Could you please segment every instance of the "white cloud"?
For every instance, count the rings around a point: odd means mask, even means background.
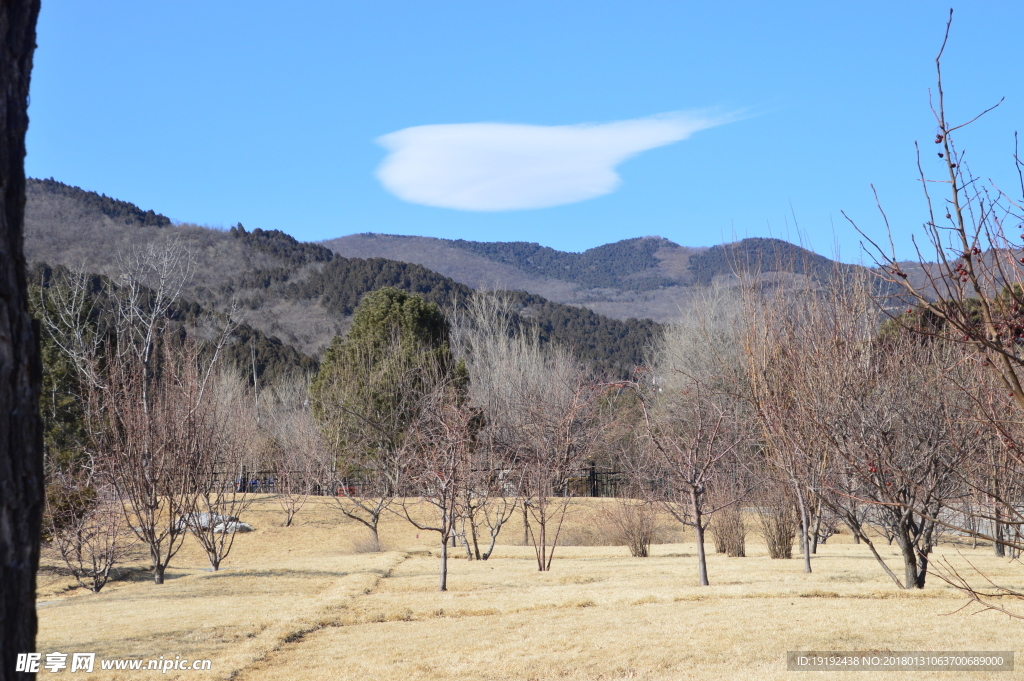
[[[614,191],[621,182],[615,166],[640,152],[686,139],[695,132],[735,120],[735,116],[715,116],[700,112],[677,112],[613,123],[555,126],[491,123],[429,125],[406,128],[376,139],[389,153],[376,172],[384,187],[403,200],[424,205],[478,211],[495,211],[542,208],[587,200]]]

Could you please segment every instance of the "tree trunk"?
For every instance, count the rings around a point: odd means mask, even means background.
[[[819,502],[815,515],[814,528],[811,537],[811,554],[816,555],[822,520],[822,506]]]
[[[28,313],[28,294],[23,247],[23,225],[25,198],[24,158],[29,84],[35,41],[35,27],[39,9],[39,0],[5,0],[0,5],[0,83],[3,89],[0,116],[0,297],[0,680],[31,678],[15,671],[17,654],[35,651],[36,622],[35,601],[43,495],[42,431],[38,408],[41,373],[37,330]]]
[[[1005,546],[1003,542],[1004,538],[1004,526],[1001,519],[1001,510],[998,504],[995,502],[993,512],[993,537],[994,555],[998,557],[1006,557]]]
[[[805,499],[798,483],[793,483],[796,491],[801,519],[801,549],[804,561],[804,573],[811,573],[812,571],[809,547],[809,521]]]
[[[923,576],[920,572],[916,553],[912,541],[901,532],[896,538],[896,542],[900,548],[904,563],[905,570],[904,585],[905,589],[923,588],[924,584]]]
[[[161,564],[157,564],[154,569],[154,583],[157,585],[162,585],[164,582],[165,566]]]
[[[530,528],[527,504],[524,500],[523,509],[523,545],[527,546],[531,543],[530,536]]]
[[[904,589],[924,589],[927,561],[926,555],[923,551],[919,562],[919,552],[918,552],[910,525],[912,520],[906,513],[893,529],[894,538],[901,551],[905,570]]]
[[[481,555],[479,547],[478,535],[475,521],[471,515],[469,521],[470,529],[473,551],[473,555],[476,560],[481,560]]]
[[[704,531],[705,531],[698,492],[691,490],[691,502],[694,521],[694,528],[696,536],[698,559],[699,582],[700,586],[709,586],[707,571],[706,556],[704,545]]]
[[[447,591],[447,578],[448,556],[448,537],[442,536],[440,566],[439,573],[439,591],[443,592]]]

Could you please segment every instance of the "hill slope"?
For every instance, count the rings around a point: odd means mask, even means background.
[[[470,287],[419,265],[381,258],[343,258],[321,245],[303,243],[280,231],[246,230],[241,224],[226,231],[190,225],[172,225],[168,218],[130,204],[49,180],[29,180],[26,213],[26,254],[29,261],[110,276],[117,275],[119,258],[135,249],[159,248],[171,240],[185,244],[192,255],[194,274],[184,297],[200,307],[230,314],[247,324],[238,334],[246,348],[250,342],[276,357],[292,357],[308,366],[307,357],[316,357],[337,333],[346,331],[354,308],[362,294],[388,285],[414,292],[441,304],[460,305],[472,292]],[[642,353],[659,326],[648,320],[616,320],[582,308],[556,304],[536,294],[513,292],[514,312],[537,323],[542,339],[571,347],[601,370],[621,377],[642,361]]]

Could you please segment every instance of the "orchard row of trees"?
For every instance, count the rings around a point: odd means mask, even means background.
[[[191,273],[191,255],[177,243],[163,249],[135,252],[123,258],[117,281],[100,281],[82,274],[65,273],[36,291],[35,310],[43,326],[44,375],[42,405],[48,486],[44,533],[82,585],[99,592],[133,541],[141,542],[149,552],[156,584],[163,583],[165,570],[190,530],[204,547],[214,570],[230,551],[234,533],[215,531],[217,519],[236,518],[247,502],[223,481],[224,470],[230,471],[249,454],[252,430],[248,421],[253,407],[239,378],[221,368],[221,353],[233,327],[212,318],[197,318],[188,329],[172,322],[172,311]]]
[[[36,305],[46,330],[44,404],[50,475],[47,534],[83,584],[99,591],[132,537],[148,548],[157,584],[189,532],[202,544],[215,570],[231,549],[231,526],[253,499],[244,471],[269,470],[288,525],[312,493],[332,493],[342,514],[365,525],[378,549],[380,519],[396,513],[424,531],[436,531],[442,551],[439,586],[446,589],[448,548],[461,543],[469,559],[488,559],[508,522],[518,513],[540,570],[550,570],[576,481],[594,461],[621,470],[630,500],[611,512],[637,556],[647,553],[653,508],[665,510],[697,535],[699,584],[709,584],[703,537],[710,530],[720,551],[744,555],[744,509],[755,511],[773,557],[788,558],[796,535],[808,573],[817,547],[843,523],[900,588],[922,588],[939,534],[952,530],[991,541],[1000,553],[1019,551],[1019,479],[1012,423],[1001,417],[1014,401],[976,359],[972,345],[942,336],[943,324],[924,302],[894,316],[876,305],[877,282],[839,272],[830,286],[808,283],[806,291],[747,286],[713,290],[651,348],[650,361],[630,382],[594,376],[570,351],[545,343],[507,312],[508,301],[496,294],[478,294],[465,307],[449,310],[389,287],[364,296],[347,337],[335,339],[315,376],[263,387],[248,367],[222,366],[221,352],[232,332],[231,324],[201,317],[188,330],[168,324],[168,312],[189,272],[189,253],[176,247],[126,258],[123,275],[108,284],[73,275],[42,289]],[[875,545],[882,539],[901,548],[902,566],[889,565]]]

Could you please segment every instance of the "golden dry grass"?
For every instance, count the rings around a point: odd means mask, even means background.
[[[650,559],[634,559],[620,546],[560,546],[550,573],[537,573],[531,548],[502,544],[488,562],[470,562],[453,550],[447,593],[437,593],[436,535],[418,531],[396,517],[387,521],[382,534],[386,553],[356,553],[365,531],[350,521],[342,522],[328,500],[314,498],[289,529],[281,526],[281,514],[271,499],[262,498],[245,517],[258,531],[240,536],[222,571],[211,574],[201,551],[190,540],[169,568],[167,584],[155,587],[141,570],[133,580],[113,582],[99,596],[68,587],[68,581],[45,570],[40,577],[40,652],[96,652],[100,658],[211,658],[213,671],[168,673],[167,678],[327,679],[779,679],[793,676],[785,667],[786,650],[1014,650],[1024,633],[1024,623],[994,613],[950,615],[964,603],[957,593],[934,578],[922,593],[901,592],[887,579],[868,552],[841,534],[819,549],[811,576],[803,573],[800,559],[773,562],[755,536],[748,537],[748,558],[709,555],[710,587],[697,587],[693,539],[669,527],[668,538],[677,543],[654,546]],[[575,543],[607,543],[600,519],[605,500],[582,500],[570,519],[566,536]],[[1024,587],[1024,567],[981,550],[943,545],[942,552],[957,558],[957,549],[1005,583]],[[928,672],[834,674],[859,679],[929,678]],[[941,678],[1018,678],[1022,673],[942,673]],[[136,678],[153,672],[97,672],[99,678]],[[521,527],[511,526],[502,537],[509,543],[521,539]]]

